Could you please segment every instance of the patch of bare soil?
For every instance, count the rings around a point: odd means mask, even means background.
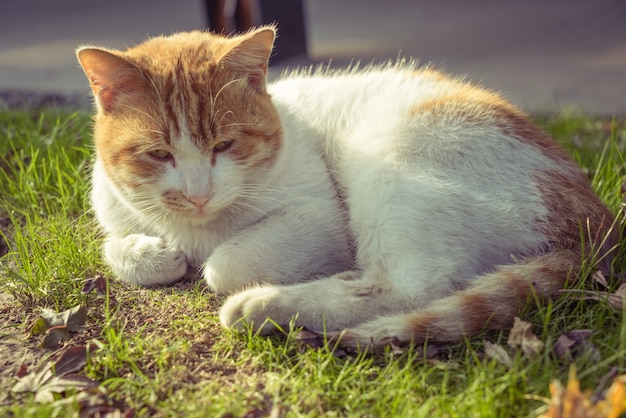
[[[170,288],[144,289],[114,284],[110,293],[110,303],[115,305],[115,321],[125,335],[139,335],[149,343],[163,340],[164,335],[169,335],[172,342],[187,342],[187,349],[182,352],[173,352],[167,360],[170,385],[164,389],[163,397],[179,388],[218,378],[226,382],[235,382],[241,370],[228,361],[218,361],[214,346],[223,331],[217,322],[206,318],[215,310],[220,301],[214,296],[207,293],[205,303],[193,290],[196,285],[193,281],[185,280]],[[0,293],[0,392],[0,405],[18,402],[20,397],[10,391],[24,375],[40,370],[50,360],[57,361],[66,351],[79,346],[90,346],[95,350],[94,339],[107,344],[103,333],[105,296],[97,290],[102,288],[96,283],[89,291],[86,321],[79,332],[72,332],[69,339],[61,342],[56,349],[41,348],[43,336],[31,336],[31,331],[40,316],[38,311],[28,312],[9,294]],[[154,354],[148,351],[137,365],[148,377],[157,372],[158,363],[163,361],[158,351]],[[121,369],[114,371],[122,376],[132,376],[132,370]],[[98,354],[97,350],[92,352],[92,359],[97,362]],[[115,406],[123,409],[124,399]]]
[[[16,380],[16,376],[22,364],[25,367],[32,368],[39,364],[47,357],[51,355],[53,351],[39,349],[24,331],[24,321],[28,316],[23,313],[17,301],[8,293],[0,292],[0,389],[0,404],[6,403],[8,399],[8,395],[12,386]]]

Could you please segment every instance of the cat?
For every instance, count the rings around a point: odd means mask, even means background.
[[[597,197],[573,159],[523,113],[496,94],[411,61],[346,70],[294,70],[267,84],[267,67],[276,34],[275,26],[264,26],[230,37],[198,31],[153,38],[125,51],[85,46],[76,52],[95,96],[94,134],[96,154],[92,180],[92,205],[106,236],[103,255],[115,275],[129,283],[147,286],[173,284],[190,268],[201,272],[210,290],[228,296],[221,309],[220,320],[227,329],[252,328],[264,334],[293,325],[341,336],[343,344],[379,346],[390,342],[452,341],[509,325],[528,301],[556,297],[563,287],[577,281],[582,261],[591,255],[608,256],[616,239],[610,230],[615,218]]]

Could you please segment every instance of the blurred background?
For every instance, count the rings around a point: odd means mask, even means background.
[[[244,29],[251,24],[278,22],[280,36],[272,63],[272,78],[286,67],[299,66],[332,60],[332,66],[342,67],[356,60],[364,64],[403,57],[413,57],[501,92],[528,112],[541,113],[572,109],[592,114],[609,115],[626,114],[626,0],[430,0],[207,0],[24,0],[20,1],[0,0],[0,97],[22,100],[22,92],[48,93],[89,98],[89,87],[75,59],[74,50],[78,45],[87,44],[123,48],[139,43],[147,37],[209,27],[226,30]]]

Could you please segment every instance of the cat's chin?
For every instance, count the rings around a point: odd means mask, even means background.
[[[165,208],[169,215],[176,219],[180,222],[191,225],[203,225],[209,223],[217,218],[217,213],[216,211],[204,209],[200,210],[196,209],[192,209],[182,210],[178,208]]]
[[[197,226],[203,225],[209,223],[213,218],[213,216],[212,216],[204,214],[202,215],[189,215],[179,216],[179,220],[190,225]]]
[[[202,213],[200,214],[196,214],[190,215],[188,214],[182,217],[186,221],[190,224],[197,226],[204,225],[210,222],[216,218],[215,214],[207,213]]]

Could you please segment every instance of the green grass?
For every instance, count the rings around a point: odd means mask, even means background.
[[[37,403],[32,393],[10,393],[20,363],[32,371],[59,353],[37,347],[41,339],[27,334],[42,307],[61,311],[82,303],[89,312],[83,331],[74,334],[64,347],[92,343],[87,364],[80,373],[103,383],[99,390],[89,395],[121,411],[133,409],[138,416],[188,417],[235,416],[313,416],[484,417],[532,416],[545,407],[551,379],[566,380],[570,366],[575,363],[582,387],[594,391],[611,368],[626,374],[626,320],[623,312],[602,301],[585,301],[579,297],[565,298],[538,310],[529,310],[526,318],[547,348],[533,359],[509,348],[513,360],[508,367],[486,356],[482,338],[506,347],[508,332],[497,332],[464,342],[439,347],[438,353],[427,358],[419,349],[391,350],[373,354],[333,351],[332,347],[312,348],[297,340],[295,333],[280,337],[266,338],[226,333],[218,324],[217,311],[222,301],[207,291],[202,284],[187,281],[168,288],[150,289],[131,288],[109,279],[106,295],[82,293],[83,280],[101,274],[113,278],[101,260],[98,230],[90,211],[87,197],[91,159],[89,115],[49,111],[41,113],[0,110],[0,227],[11,250],[0,259],[0,291],[10,296],[0,311],[0,416],[76,416],[85,405],[69,393],[57,395],[54,402]],[[625,176],[626,127],[623,122],[572,115],[539,119],[539,123],[570,151],[588,174],[598,194],[616,214],[623,205],[621,189]],[[594,330],[587,347],[572,360],[555,354],[555,342],[563,332],[581,329]]]

